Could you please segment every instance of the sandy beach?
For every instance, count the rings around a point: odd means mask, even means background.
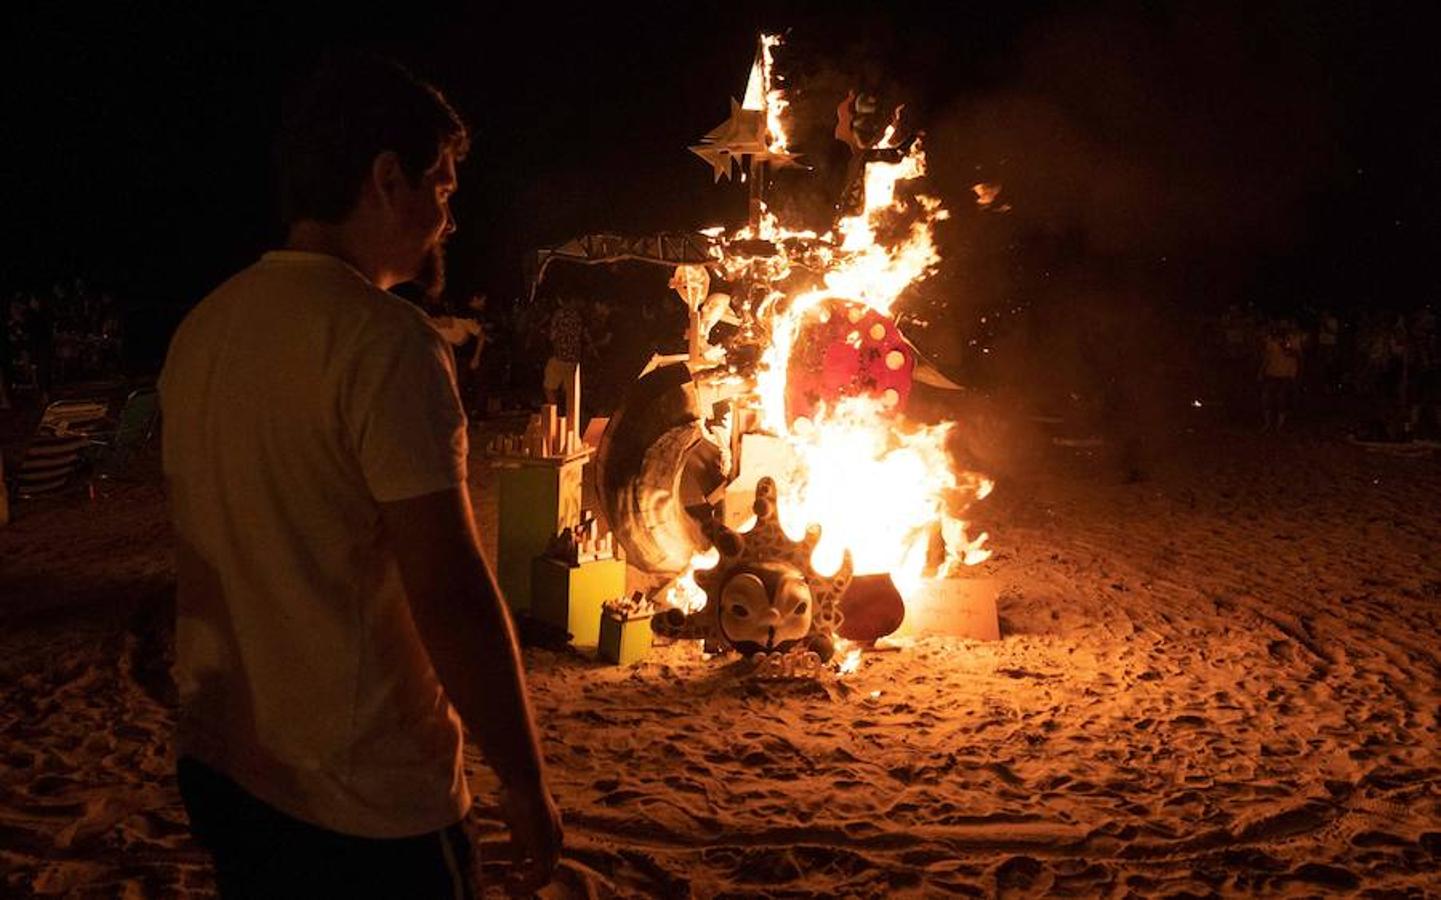
[[[527,648],[526,661],[554,787],[567,824],[565,861],[546,897],[671,896],[1427,896],[1441,894],[1441,693],[1437,635],[1441,610],[1441,459],[1395,457],[1315,436],[1258,436],[1215,427],[1198,429],[1129,484],[1089,450],[1043,446],[1005,473],[979,514],[997,553],[974,573],[998,586],[1003,640],[985,643],[935,637],[867,656],[855,674],[806,682],[759,682],[734,658],[705,659],[691,643],[662,647],[634,668],[608,667],[574,651]],[[175,693],[168,674],[173,578],[163,494],[151,459],[130,481],[19,508],[0,541],[0,892],[9,896],[206,897],[215,891],[206,857],[191,840],[175,786],[169,738]],[[472,754],[477,803],[471,817],[486,877],[503,874],[505,851],[489,773]],[[471,470],[487,534],[496,515],[486,467]]]

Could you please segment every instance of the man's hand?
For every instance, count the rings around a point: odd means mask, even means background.
[[[512,893],[523,894],[533,893],[550,882],[560,857],[563,835],[560,813],[547,787],[543,784],[526,787],[502,786],[500,798],[502,812],[510,828],[515,871],[506,885]]]
[[[560,817],[546,784],[543,760],[528,700],[513,624],[476,539],[468,492],[464,485],[415,498],[381,504],[382,521],[395,554],[417,628],[445,692],[503,785],[502,805],[511,827],[517,858],[516,889],[533,891],[547,883],[557,864],[561,843]]]

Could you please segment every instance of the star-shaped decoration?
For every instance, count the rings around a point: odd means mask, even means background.
[[[745,108],[732,97],[729,118],[708,132],[700,144],[690,147],[691,151],[711,165],[716,182],[723,175],[729,179],[734,165],[743,165],[743,157],[750,155],[753,159],[772,162],[778,167],[794,164],[797,155],[785,152],[772,151],[769,146],[765,111]]]

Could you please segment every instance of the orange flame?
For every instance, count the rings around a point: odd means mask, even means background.
[[[898,195],[898,187],[925,175],[927,162],[919,139],[898,163],[871,162],[866,168],[863,210],[840,221],[827,235],[789,227],[767,208],[754,225],[733,232],[734,239],[771,241],[778,248],[774,257],[723,257],[719,264],[731,279],[743,274],[769,286],[768,294],[750,311],[769,339],[763,350],[750,400],[763,428],[780,438],[790,453],[784,471],[774,473],[780,493],[777,512],[782,527],[792,539],[799,539],[811,523],[821,526],[821,538],[811,561],[820,572],[834,572],[849,549],[857,574],[889,573],[902,596],[908,599],[924,584],[933,535],[938,528],[947,553],[936,575],[943,576],[987,560],[986,533],[971,538],[959,513],[991,492],[994,483],[974,473],[954,471],[945,443],[956,423],[905,427],[885,398],[853,397],[818,407],[811,417],[790,422],[786,408],[788,366],[805,314],[831,298],[857,303],[888,316],[905,289],[934,273],[941,259],[934,241],[934,225],[950,216],[937,198],[921,194]],[[766,110],[772,150],[785,151],[787,138],[782,116],[788,106],[772,75],[772,52],[780,37],[765,34],[747,92],[746,108]],[[700,609],[705,600],[688,571],[671,590],[682,609]],[[820,287],[792,294],[781,287],[798,266],[819,274]],[[841,674],[856,670],[861,654],[856,648],[841,663]],[[712,567],[716,560],[697,557],[692,563]]]
[[[665,595],[666,604],[687,613],[697,612],[705,607],[707,599],[705,592],[694,579],[694,572],[713,568],[719,563],[720,555],[718,548],[713,547],[706,551],[694,554],[687,569],[667,588]]]
[[[778,512],[783,529],[795,540],[813,523],[821,526],[821,540],[811,561],[822,573],[838,569],[845,550],[850,549],[857,573],[889,573],[903,597],[911,596],[922,584],[933,529],[939,524],[948,553],[941,574],[986,560],[985,535],[968,538],[964,522],[950,514],[957,498],[977,501],[990,492],[992,483],[971,473],[954,473],[945,445],[954,423],[909,429],[898,427],[885,398],[847,398],[805,420],[788,421],[786,403],[789,360],[805,314],[829,298],[848,298],[887,315],[906,288],[933,273],[940,260],[934,241],[933,225],[949,215],[936,198],[920,195],[905,201],[896,198],[899,184],[925,174],[925,154],[918,140],[898,165],[872,163],[867,169],[864,210],[837,223],[840,245],[824,256],[823,286],[788,299],[777,291],[763,309],[769,313],[770,337],[756,381],[755,398],[763,427],[784,438],[791,452],[791,465],[781,478]],[[904,213],[916,218],[897,240],[885,245],[877,237],[889,219]],[[791,236],[768,211],[759,231],[773,239]]]
[[[780,79],[774,69],[774,48],[782,44],[781,36],[776,34],[761,34],[759,41],[759,47],[756,60],[750,72],[742,106],[745,110],[765,112],[768,137],[767,146],[772,153],[788,153],[788,136],[783,116],[790,103],[779,86]]]

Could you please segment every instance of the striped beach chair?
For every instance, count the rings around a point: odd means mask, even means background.
[[[91,440],[91,432],[105,426],[107,419],[107,405],[102,399],[57,400],[47,406],[32,438],[12,476],[15,495],[22,499],[54,493],[64,488],[84,463]]]

